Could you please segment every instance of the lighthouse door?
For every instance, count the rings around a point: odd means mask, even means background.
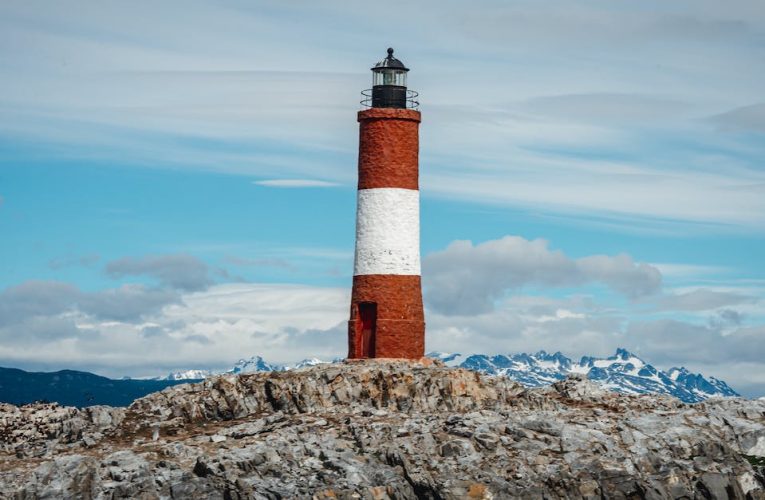
[[[371,358],[375,357],[375,343],[376,325],[377,307],[376,303],[370,302],[362,302],[358,304],[360,329],[358,331],[360,342],[356,345],[360,345],[361,349],[360,357],[365,358]]]

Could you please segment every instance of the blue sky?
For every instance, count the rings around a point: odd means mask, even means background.
[[[421,94],[422,253],[429,349],[468,352],[561,351],[570,356],[606,355],[622,345],[662,368],[678,365],[722,378],[747,395],[765,395],[765,99],[761,88],[765,77],[765,6],[759,1],[701,2],[517,2],[323,3],[245,2],[2,2],[0,21],[0,365],[36,369],[80,368],[114,376],[157,375],[177,368],[230,366],[239,357],[259,354],[276,363],[342,354],[353,258],[358,99],[370,82],[369,68],[391,45],[411,70],[408,83]],[[389,12],[406,12],[392,23]]]

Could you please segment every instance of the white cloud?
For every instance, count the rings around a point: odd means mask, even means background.
[[[300,188],[323,187],[334,187],[340,185],[336,183],[318,180],[306,179],[274,179],[272,180],[268,180],[254,181],[253,184],[270,187],[289,188]]]
[[[37,286],[14,292],[11,304],[7,289],[4,298],[8,306],[39,305],[15,323],[0,325],[0,365],[6,366],[85,369],[115,377],[157,375],[179,368],[226,368],[240,358],[258,354],[273,362],[288,363],[312,356],[328,359],[346,354],[349,289],[299,285],[241,284],[212,285],[208,290],[184,294],[174,303],[154,302],[157,307],[143,308],[141,316],[119,318],[102,307],[71,309],[57,299],[60,286],[47,293],[48,299],[40,302]],[[663,369],[682,364],[708,375],[717,376],[751,394],[765,394],[765,385],[751,374],[765,372],[765,329],[747,325],[738,311],[723,308],[698,321],[673,320],[611,308],[586,295],[572,294],[559,298],[516,294],[498,300],[493,310],[476,314],[447,315],[431,308],[426,309],[427,349],[467,353],[502,353],[559,350],[571,357],[586,355],[610,355],[616,347],[627,347]],[[747,362],[749,372],[737,371],[731,368]],[[105,299],[118,290],[99,292]],[[131,302],[119,299],[113,305]]]
[[[135,321],[158,312],[166,305],[180,301],[180,294],[170,289],[153,288],[138,284],[126,284],[116,288],[90,292],[83,291],[70,284],[56,281],[37,281],[31,280],[6,289],[0,292],[0,326],[9,325],[9,332],[25,330],[25,325],[37,318],[44,318],[60,316],[69,316],[78,312],[104,320]]]
[[[718,323],[698,324],[671,319],[653,319],[644,321],[637,320],[630,322],[623,335],[634,345],[657,363],[699,363],[722,364],[729,362],[742,362],[761,363],[765,369],[765,341],[765,327],[761,326],[750,327],[746,326],[737,328],[732,331],[726,330],[724,325]],[[747,374],[740,374],[736,379],[741,380],[746,378]]]
[[[568,257],[560,250],[549,250],[547,241],[539,239],[531,241],[515,236],[506,236],[500,239],[484,242],[476,245],[468,241],[454,241],[445,250],[429,254],[423,261],[424,283],[427,289],[426,300],[433,309],[450,314],[472,314],[490,311],[494,301],[510,290],[516,291],[524,286],[561,287],[579,286],[594,282],[604,284],[631,299],[651,294],[659,290],[661,286],[661,274],[657,269],[647,264],[634,262],[632,258],[626,255],[609,256],[597,255],[574,259]]]
[[[56,307],[36,310],[12,324],[0,325],[0,366],[48,365],[52,368],[80,368],[117,377],[124,375],[159,375],[176,368],[191,367],[227,367],[240,358],[259,354],[275,362],[294,362],[311,355],[329,359],[345,354],[347,313],[350,296],[349,290],[295,285],[227,284],[213,286],[204,291],[185,294],[176,301],[154,300],[152,308],[143,307],[140,317],[132,314],[134,296],[123,293],[125,287],[140,287],[136,284],[99,292],[91,297],[96,302],[75,308]],[[141,296],[142,301],[153,297]]]
[[[121,321],[135,321],[141,318],[149,317],[160,312],[166,305],[181,302],[181,296],[174,290],[151,288],[135,284],[126,284],[116,288],[93,292],[83,292],[77,299],[77,307],[79,311],[97,318]]]
[[[125,257],[108,262],[105,269],[107,274],[114,278],[122,278],[128,276],[137,276],[146,275],[156,278],[161,285],[186,291],[202,290],[213,283],[210,274],[211,270],[208,265],[201,260],[191,255],[185,254],[174,254],[170,255],[152,255],[140,257]]]
[[[586,354],[603,355],[611,354],[616,347],[626,344],[622,332],[626,318],[618,314],[602,310],[587,300],[577,297],[557,299],[542,297],[516,295],[500,302],[493,311],[474,315],[445,315],[428,309],[427,319],[427,349],[463,353],[498,353],[533,352],[542,349],[555,352],[559,350],[574,357]]]

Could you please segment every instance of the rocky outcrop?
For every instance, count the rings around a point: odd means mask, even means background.
[[[669,397],[620,395],[604,391],[583,378],[569,378],[546,388],[527,389],[505,378],[491,377],[460,369],[418,363],[373,361],[316,366],[295,371],[219,376],[200,383],[176,386],[138,400],[127,409],[93,407],[80,410],[52,405],[0,406],[0,498],[370,498],[765,498],[765,479],[755,457],[765,455],[765,402],[726,398],[689,406]]]
[[[91,446],[103,438],[103,431],[111,431],[121,423],[126,409],[103,406],[92,406],[81,410],[71,407],[64,407],[49,403],[28,405],[20,407],[0,403],[0,452],[15,455],[19,458],[50,456],[60,446],[75,443],[83,443]]]

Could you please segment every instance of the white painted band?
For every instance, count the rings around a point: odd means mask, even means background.
[[[359,189],[357,199],[356,245],[354,275],[386,274],[391,275],[420,275],[419,218],[419,191],[399,188]]]

